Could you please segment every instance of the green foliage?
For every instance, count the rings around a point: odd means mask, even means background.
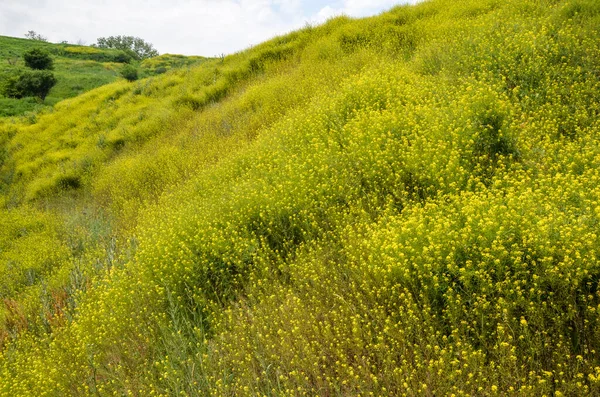
[[[126,52],[136,59],[141,60],[154,57],[159,55],[151,43],[148,43],[139,37],[129,36],[122,36],[117,36],[101,37],[97,39],[96,46],[100,48],[108,48],[121,50]]]
[[[135,81],[139,78],[138,71],[138,70],[135,66],[131,65],[125,65],[120,71],[121,76],[130,82]]]
[[[36,70],[53,70],[53,61],[49,53],[45,51],[38,48],[34,48],[24,53],[23,57],[25,62],[25,65],[30,68]]]
[[[37,99],[30,97],[26,97],[22,99],[6,98],[0,97],[0,117],[6,117],[23,115],[29,112],[35,112],[41,110],[44,105],[40,103]]]
[[[31,96],[37,96],[43,101],[57,81],[53,73],[47,70],[23,70],[18,74],[6,80],[3,92],[4,95],[10,98],[21,98]]]
[[[0,395],[215,395],[394,395],[575,396],[600,394],[599,262],[600,178],[600,39],[594,1],[480,0],[435,0],[393,9],[377,17],[359,20],[343,17],[279,37],[242,52],[131,83],[121,80],[57,104],[53,110],[18,119],[0,119],[0,344]]]
[[[56,44],[34,40],[21,39],[0,36],[0,87],[4,86],[8,78],[17,74],[24,65],[23,58],[24,53],[37,49],[51,54],[54,61],[54,72],[58,83],[52,88],[43,104],[28,97],[20,99],[7,97],[0,97],[0,116],[22,116],[30,112],[37,112],[64,99],[74,97],[95,88],[115,81],[119,76],[119,72],[122,64],[132,62],[133,57],[125,52],[120,50],[73,45],[64,43]],[[147,59],[140,65],[139,72],[141,77],[157,74],[163,69],[169,70],[191,65],[208,59],[200,57],[188,57],[173,55]],[[158,61],[153,63],[154,59]]]
[[[0,37],[0,59],[17,60],[16,62],[7,62],[0,69],[4,73],[0,73],[0,85],[4,85],[9,78],[18,75],[24,64],[22,60],[24,53],[37,49],[52,54],[54,61],[54,74],[57,80],[56,84],[50,91],[43,105],[27,97],[20,99],[6,97],[1,99],[0,116],[13,116],[24,115],[28,112],[38,111],[63,99],[72,97],[99,86],[114,81],[118,75],[117,66],[110,63],[103,63],[73,59],[62,50],[69,45],[59,45],[45,42],[5,37]]]
[[[11,98],[22,98],[28,95],[25,90],[20,87],[20,75],[15,75],[5,79],[2,89],[1,93],[5,96]]]

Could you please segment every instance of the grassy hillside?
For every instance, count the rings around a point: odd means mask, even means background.
[[[489,395],[563,396],[600,395],[600,265],[598,261],[600,209],[600,4],[593,0],[432,0],[359,21],[342,17],[274,39],[243,52],[132,83],[118,81],[56,104],[53,112],[26,119],[0,119],[0,395],[164,395],[206,396]]]
[[[0,97],[0,117],[22,115],[29,111],[38,110],[45,106],[52,105],[64,99],[74,97],[90,90],[115,81],[120,78],[119,72],[125,62],[131,58],[120,50],[105,49],[68,44],[57,44],[34,40],[0,36],[0,85],[5,75],[9,76],[20,68],[24,67],[23,55],[26,51],[36,48],[41,48],[49,52],[54,60],[54,72],[58,82],[52,89],[43,103],[33,98],[16,99]],[[143,76],[163,73],[175,67],[189,66],[204,61],[204,57],[188,57],[166,54],[143,62],[140,67]]]

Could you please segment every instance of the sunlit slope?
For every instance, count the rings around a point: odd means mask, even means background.
[[[33,254],[50,258],[31,278],[25,270],[20,277],[2,276],[5,310],[0,390],[5,395],[592,395],[600,393],[599,263],[600,177],[600,31],[600,6],[594,1],[439,1],[398,8],[374,18],[358,21],[341,18],[275,39],[242,53],[133,84],[112,84],[63,104],[29,125],[5,123],[2,127],[3,222],[13,226],[1,237],[12,267],[33,268]],[[38,247],[25,257],[27,239],[57,247],[54,258]]]
[[[312,39],[316,39],[331,29],[320,28],[317,32],[309,31],[298,32],[258,47],[254,50],[220,60],[213,60],[198,68],[177,70],[162,76],[146,79],[132,84],[123,81],[58,104],[55,112],[42,116],[29,126],[8,121],[4,123],[3,134],[10,140],[5,149],[11,154],[6,157],[2,171],[7,181],[4,186],[18,192],[20,201],[51,195],[61,188],[81,186],[89,169],[112,158],[125,149],[137,150],[152,138],[193,139],[189,135],[189,121],[214,135],[220,128],[223,136],[230,135],[236,124],[244,123],[250,135],[258,128],[267,124],[280,115],[277,111],[300,105],[303,99],[312,96],[315,88],[333,86],[344,77],[326,75],[328,65],[323,61],[324,70],[318,72],[314,64],[300,65],[300,51]],[[211,109],[228,95],[241,91],[245,94],[236,103],[219,105],[218,113]],[[294,73],[299,82],[293,85],[278,75],[282,73]],[[367,59],[357,59],[351,67],[366,63]],[[254,120],[236,120],[236,116],[250,118],[257,113]],[[204,131],[198,131],[195,138],[203,138]],[[210,114],[216,114],[217,120],[211,119]],[[269,107],[276,113],[270,115]],[[349,21],[339,20],[341,25]],[[203,118],[197,117],[201,111]],[[157,149],[152,143],[152,151]]]

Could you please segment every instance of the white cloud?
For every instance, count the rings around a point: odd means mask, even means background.
[[[388,9],[399,3],[397,0],[344,0],[344,9],[347,13],[351,15],[362,16],[368,13],[376,12],[383,9]]]
[[[354,17],[362,17],[375,14],[389,9],[399,4],[416,3],[422,0],[406,0],[402,1],[394,0],[342,0],[334,3],[334,6],[328,5],[322,8],[317,15],[316,19],[320,20],[329,18],[333,16],[346,15]]]
[[[114,35],[129,35],[138,36],[153,44],[159,52],[179,53],[212,56],[223,53],[231,53],[261,42],[277,34],[282,34],[301,27],[307,22],[322,22],[330,17],[344,13],[353,16],[362,16],[380,12],[396,4],[398,0],[172,0],[99,0],[94,1],[72,0],[0,0],[0,34],[21,37],[29,30],[34,30],[54,42],[65,40],[72,42],[83,41],[91,45],[99,37]]]
[[[363,17],[371,15],[374,15],[387,10],[399,4],[405,4],[409,3],[414,4],[423,0],[405,0],[401,1],[397,0],[338,0],[321,8],[317,14],[310,21],[316,23],[321,23],[333,17],[344,15],[352,17]]]
[[[314,23],[322,23],[333,17],[338,16],[344,13],[342,9],[336,8],[334,8],[328,5],[321,9],[313,19]]]

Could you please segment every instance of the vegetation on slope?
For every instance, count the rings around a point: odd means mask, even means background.
[[[51,91],[45,103],[51,105],[63,99],[73,97],[102,85],[115,81],[118,76],[119,62],[124,62],[127,58],[124,53],[116,51],[94,49],[90,47],[77,46],[66,44],[54,44],[37,40],[22,39],[0,36],[0,80],[4,80],[24,66],[23,54],[32,49],[41,49],[51,53],[54,59],[55,71],[58,83]],[[42,108],[42,104],[32,98],[17,99],[1,97],[0,102],[0,116],[22,115],[26,112]]]
[[[41,49],[51,54],[54,60],[55,74],[58,82],[43,103],[32,98],[19,99],[0,97],[0,116],[16,116],[25,114],[32,111],[38,111],[49,105],[53,105],[64,99],[71,98],[106,84],[112,83],[119,79],[119,72],[125,63],[132,62],[131,56],[123,51],[111,49],[84,46],[69,44],[55,44],[37,40],[23,39],[0,36],[0,85],[7,78],[13,75],[24,65],[23,54],[32,49]],[[165,54],[157,57],[148,59],[140,64],[141,73],[143,77],[164,73],[170,69],[185,66],[189,66],[200,63],[206,59],[202,57],[188,57],[177,55]]]
[[[600,4],[591,0],[538,1],[434,0],[361,20],[340,18],[275,39],[244,52],[133,83],[116,82],[58,104],[53,112],[28,120],[0,121],[0,240],[2,312],[1,320],[0,395],[592,395],[600,393],[599,263],[600,175],[600,31]]]

